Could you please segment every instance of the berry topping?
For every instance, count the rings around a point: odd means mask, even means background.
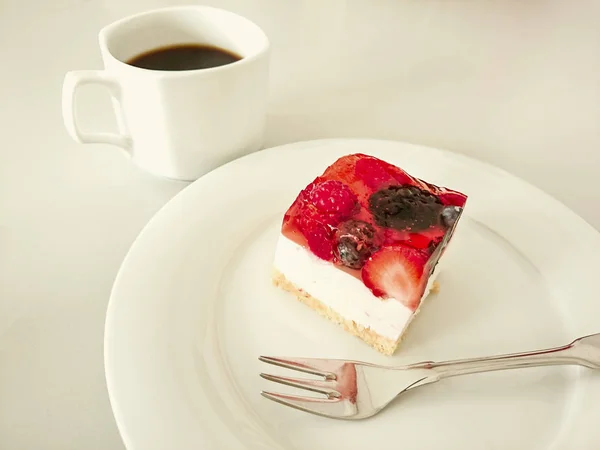
[[[339,158],[302,190],[284,216],[282,227],[283,234],[321,259],[332,263],[356,277],[361,277],[365,283],[376,295],[395,297],[414,308],[421,296],[412,294],[413,290],[421,295],[424,288],[419,283],[432,269],[443,252],[459,219],[467,198],[461,193],[414,178],[401,169],[375,157],[358,153]]]
[[[313,222],[310,226],[304,229],[303,233],[306,237],[309,248],[316,256],[327,261],[331,261],[333,258],[333,248],[332,231],[328,226]]]
[[[416,187],[415,186],[393,186],[377,191],[369,197],[369,208],[373,215],[376,223],[381,226],[401,230],[420,231],[439,224],[442,204],[435,195]]]
[[[456,192],[448,190],[444,190],[444,192],[440,193],[438,197],[444,205],[448,205],[464,207],[467,197],[463,194]]]
[[[457,220],[460,216],[462,210],[463,209],[457,206],[447,206],[442,209],[441,215],[442,223],[448,228],[452,228]]]
[[[370,157],[365,157],[357,161],[355,170],[357,177],[363,180],[366,185],[372,189],[377,189],[394,184],[411,184],[412,182],[411,178],[405,173],[399,169],[381,160]]]
[[[305,187],[299,194],[296,200],[296,202],[304,202],[308,201],[311,192],[319,181],[320,178],[318,178],[312,182]]]
[[[362,278],[365,285],[372,291],[375,296],[385,298],[395,298],[413,311],[417,308],[424,292],[427,277],[422,275],[429,256],[420,250],[404,245],[394,245],[396,246],[385,247],[373,254],[367,261],[362,270]]]
[[[311,190],[308,196],[310,202],[322,213],[331,214],[343,219],[347,218],[351,216],[357,204],[357,197],[347,185],[335,180],[329,180],[318,184]]]
[[[350,268],[359,269],[363,266],[365,262],[377,248],[377,240],[375,228],[369,223],[357,220],[351,220],[341,223],[336,234],[336,248],[339,261],[344,265]]]
[[[356,164],[363,156],[359,154],[352,155],[348,155],[337,160],[325,170],[322,176],[325,179],[334,179],[350,184],[356,181],[355,174],[355,168]]]
[[[296,210],[294,218],[300,230],[308,238],[307,233],[320,225],[324,225],[330,228],[336,226],[343,220],[351,216],[356,209],[360,209],[356,197],[349,187],[340,182],[331,180],[321,182],[317,179],[301,192],[296,202]]]
[[[410,233],[406,242],[406,243],[415,248],[424,249],[428,248],[432,241],[431,238],[425,235],[417,233]]]
[[[316,207],[310,204],[305,204],[300,206],[298,211],[297,222],[301,230],[307,230],[315,226],[314,223],[326,225],[334,228],[340,221],[335,214],[322,213],[316,209]]]

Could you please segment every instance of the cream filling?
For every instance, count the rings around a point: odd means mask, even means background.
[[[392,298],[384,300],[373,295],[369,289],[357,278],[337,268],[332,264],[318,258],[310,252],[284,236],[280,234],[275,255],[274,266],[279,271],[292,283],[320,301],[346,319],[370,329],[380,335],[395,341],[400,337],[413,312],[399,301]],[[429,294],[438,271],[436,269],[429,279],[422,300]]]

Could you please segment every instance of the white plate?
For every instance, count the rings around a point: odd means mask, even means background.
[[[269,384],[257,374],[266,367],[257,361],[259,354],[350,358],[392,364],[510,352],[564,344],[581,335],[600,331],[600,303],[597,291],[600,262],[600,236],[586,223],[549,196],[501,170],[448,152],[400,143],[364,140],[328,140],[293,144],[256,153],[222,167],[193,183],[164,207],[143,230],[122,265],[112,293],[106,322],[105,361],[110,398],[121,433],[129,450],[244,449],[346,450],[477,449],[600,449],[599,413],[600,373],[574,367],[549,367],[456,378],[417,390],[370,420],[353,422],[331,420],[289,409],[262,398],[258,392]],[[424,306],[396,357],[383,357],[270,284],[271,263],[282,214],[300,189],[338,157],[353,152],[369,153],[389,161],[426,180],[468,193],[468,205],[440,276],[442,291]]]

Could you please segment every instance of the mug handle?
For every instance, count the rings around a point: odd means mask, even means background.
[[[111,144],[122,148],[129,155],[131,151],[132,143],[131,137],[124,131],[125,125],[124,115],[121,104],[121,87],[117,80],[104,71],[94,70],[69,71],[65,76],[63,84],[62,99],[62,113],[65,126],[70,136],[76,141],[80,143],[102,143]],[[120,129],[120,133],[84,132],[79,128],[75,112],[75,100],[77,88],[86,84],[99,84],[108,88],[111,95],[118,106],[115,110],[117,117],[117,122]]]

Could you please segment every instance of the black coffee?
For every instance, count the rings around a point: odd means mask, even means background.
[[[180,44],[151,50],[135,57],[126,62],[130,65],[145,69],[171,71],[177,71],[203,69],[221,66],[241,60],[240,56],[232,52],[217,47],[194,44]]]

